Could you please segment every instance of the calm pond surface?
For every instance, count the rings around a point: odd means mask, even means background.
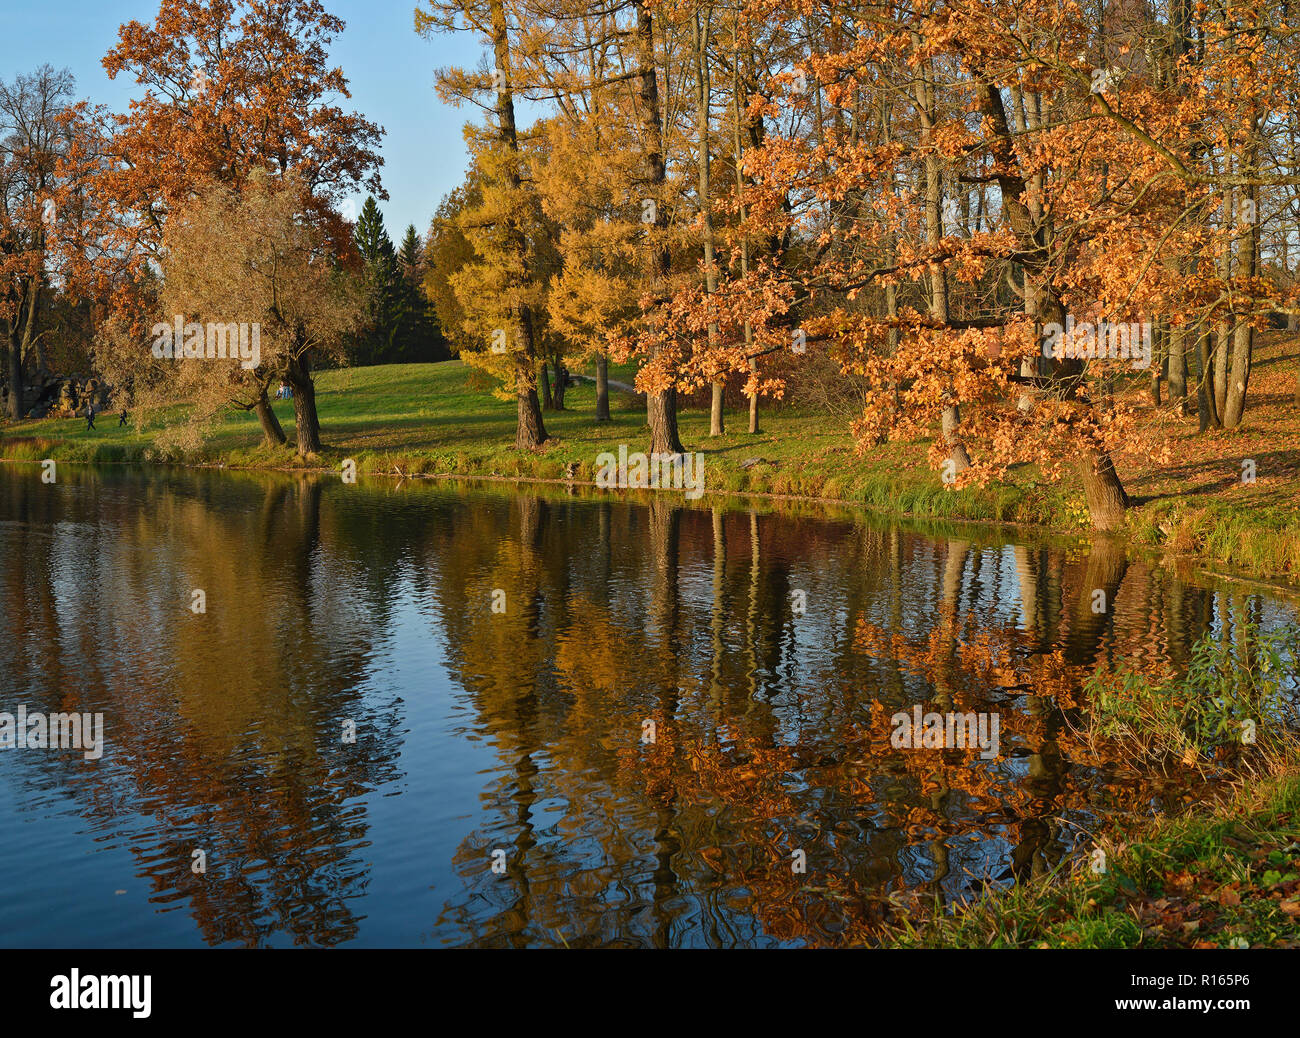
[[[1245,616],[1269,627],[1295,618],[1291,604],[1130,558],[1113,543],[1085,549],[965,526],[923,528],[852,513],[761,514],[684,504],[680,494],[605,499],[521,490],[235,474],[60,468],[58,483],[44,486],[37,466],[0,465],[0,712],[102,712],[105,744],[98,760],[73,749],[0,748],[0,944],[11,946],[375,945],[700,946],[833,945],[861,940],[888,895],[918,890],[958,899],[985,882],[1022,882],[1055,866],[1111,811],[1166,809],[1191,795],[1186,775],[1158,780],[1085,754],[1078,734],[1080,678],[1097,665],[1180,663],[1205,631],[1232,640]],[[914,707],[999,713],[1001,753],[892,749],[889,716]],[[1110,609],[1092,612],[1093,590],[1106,590]],[[794,851],[806,854],[806,875],[791,870]]]

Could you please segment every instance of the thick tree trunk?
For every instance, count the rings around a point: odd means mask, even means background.
[[[942,432],[945,444],[950,449],[949,458],[954,462],[954,472],[963,472],[971,466],[970,458],[958,432],[961,420],[959,407],[954,405],[943,409],[942,415]]]
[[[1233,429],[1239,425],[1244,411],[1253,357],[1254,328],[1244,323],[1238,325],[1235,330],[1232,359],[1227,396],[1222,418],[1224,429]]]
[[[608,372],[608,358],[603,354],[599,354],[596,360],[596,421],[607,421],[611,420],[609,405]]]
[[[684,452],[679,433],[677,419],[677,392],[674,387],[660,392],[647,394],[647,416],[651,437],[651,453],[679,454]]]
[[[10,389],[9,412],[11,419],[18,420],[23,417],[23,400],[25,389],[24,357],[29,356],[36,341],[35,329],[39,313],[41,289],[39,281],[34,280],[27,285],[24,313],[21,309],[17,318],[22,324],[22,334],[18,334],[16,326],[11,326],[9,367]],[[38,372],[45,367],[43,361],[37,365]]]
[[[527,356],[517,355],[516,360],[517,417],[517,431],[515,445],[517,449],[530,449],[540,446],[547,438],[541,408],[536,389],[536,377],[531,363]]]
[[[8,351],[8,388],[7,413],[11,419],[17,421],[23,417],[24,380],[22,363],[21,344],[15,339],[11,338]]]
[[[1180,414],[1186,414],[1187,386],[1187,373],[1186,350],[1187,337],[1184,327],[1169,327],[1168,365],[1168,381],[1170,398],[1177,403]]]
[[[1125,526],[1125,512],[1129,499],[1119,479],[1109,453],[1094,451],[1085,452],[1079,463],[1079,469],[1094,529],[1105,531],[1119,530]]]
[[[677,421],[676,388],[671,388],[660,393],[647,395],[647,414],[651,435],[651,453],[668,454],[678,454],[684,452],[679,436]]]
[[[1024,177],[1016,173],[1014,150],[1000,91],[990,80],[976,82],[980,110],[995,134],[994,151],[999,171],[996,175],[1001,191],[1007,220],[1028,251],[1024,264],[1038,279],[1037,309],[1041,319],[1063,324],[1066,316],[1062,305],[1044,276],[1046,265],[1038,250],[1043,249],[1042,229],[1022,200],[1028,193]],[[1084,454],[1084,485],[1094,526],[1103,530],[1122,525],[1127,498],[1108,453],[1098,445],[1092,445]],[[1051,393],[1064,400],[1077,399],[1084,371],[1080,361],[1062,358],[1052,360],[1049,367]]]
[[[279,421],[269,401],[266,389],[264,386],[254,406],[254,410],[258,418],[264,437],[264,441],[267,446],[275,447],[283,445],[287,442],[287,438]]]
[[[319,454],[321,450],[320,427],[316,404],[314,380],[311,375],[309,358],[305,354],[291,360],[288,366],[287,380],[292,388],[297,438],[297,453],[302,457]]]

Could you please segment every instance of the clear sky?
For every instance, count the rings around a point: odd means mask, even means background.
[[[391,199],[381,205],[391,237],[398,241],[407,225],[413,223],[422,236],[441,198],[461,182],[467,160],[461,127],[479,111],[471,106],[458,109],[441,104],[434,91],[434,68],[454,64],[474,66],[480,58],[476,41],[462,34],[425,39],[414,34],[413,13],[417,0],[324,0],[325,9],[346,21],[346,30],[334,41],[331,58],[347,75],[352,96],[350,107],[384,128],[382,179]],[[158,9],[158,0],[0,0],[0,78],[8,81],[45,63],[70,69],[76,77],[79,96],[122,112],[137,88],[130,76],[109,80],[100,61],[116,41],[118,25],[128,20],[151,22]]]

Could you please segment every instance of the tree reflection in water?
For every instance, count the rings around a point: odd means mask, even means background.
[[[104,710],[110,747],[100,768],[59,757],[0,759],[0,784],[42,804],[60,847],[129,854],[157,915],[186,911],[201,943],[733,946],[869,942],[881,919],[915,897],[957,899],[988,882],[1029,881],[1058,865],[1104,814],[1188,796],[1189,775],[1158,783],[1080,741],[1081,680],[1098,665],[1182,666],[1200,634],[1282,619],[1285,607],[1127,557],[1121,545],[1010,541],[995,529],[911,526],[851,513],[766,514],[689,505],[669,492],[622,498],[230,474],[153,475],[68,469],[53,492],[28,473],[5,467],[0,494],[0,693],[33,709]],[[977,750],[899,750],[890,745],[890,715],[920,704],[925,710],[998,713],[1002,754],[984,761]],[[68,881],[56,853],[30,844],[0,850],[0,874],[45,868],[47,890]],[[189,613],[191,589],[206,590],[208,614]],[[190,872],[192,849],[207,851],[208,873]],[[807,873],[791,871],[793,851],[806,853]],[[505,851],[505,874],[492,872],[492,851]],[[356,743],[340,738],[345,720],[356,722]],[[1090,608],[1100,588],[1110,608]]]

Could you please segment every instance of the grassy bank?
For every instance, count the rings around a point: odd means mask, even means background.
[[[1195,800],[1181,813],[1133,822],[1112,821],[1050,876],[987,892],[981,899],[946,913],[940,905],[921,905],[885,930],[884,943],[911,946],[974,947],[1238,947],[1300,945],[1300,747],[1297,742],[1295,659],[1300,658],[1300,626],[1264,629],[1248,623],[1236,631],[1237,645],[1207,634],[1193,646],[1187,667],[1180,673],[1126,660],[1098,667],[1081,690],[1088,707],[1081,734],[1097,759],[1117,758],[1150,772],[1181,768],[1194,782],[1190,789],[1219,791]]]
[[[253,416],[233,413],[198,453],[171,452],[158,444],[163,424],[117,428],[117,416],[100,416],[97,431],[86,431],[84,419],[28,421],[5,426],[0,437],[0,458],[35,461],[51,457],[67,463],[124,463],[175,462],[257,468],[305,467],[336,468],[344,457],[355,459],[362,473],[562,480],[572,466],[579,481],[593,480],[596,455],[628,443],[630,451],[645,449],[644,404],[632,394],[612,392],[610,423],[594,422],[594,387],[587,382],[569,390],[564,411],[545,413],[550,441],[536,453],[513,450],[514,403],[492,397],[486,377],[457,362],[432,365],[402,365],[323,372],[318,379],[318,400],[326,452],[307,467],[289,450],[266,449]],[[1295,343],[1261,350],[1248,426],[1234,433],[1194,437],[1195,419],[1174,420],[1175,465],[1162,469],[1151,467],[1146,443],[1120,456],[1121,475],[1136,500],[1129,527],[1134,541],[1267,575],[1300,575],[1300,451],[1296,444],[1300,428],[1281,385],[1294,368]],[[925,464],[926,443],[894,443],[858,455],[842,419],[791,405],[764,408],[760,435],[746,434],[744,413],[728,415],[733,431],[711,439],[704,408],[684,408],[679,423],[684,444],[705,456],[706,485],[711,492],[808,496],[914,516],[1034,524],[1067,531],[1087,530],[1087,512],[1081,488],[1072,480],[1048,483],[1030,466],[1017,467],[1003,483],[952,491]],[[1240,484],[1243,457],[1255,458],[1260,476],[1253,485]],[[292,404],[280,401],[276,412],[292,438]]]
[[[935,913],[918,922],[903,921],[881,943],[911,947],[1300,947],[1300,772],[1293,766],[1264,779],[1234,786],[1220,801],[1179,817],[1161,819],[1134,830],[1113,832],[1097,844],[1104,853],[1105,872],[1094,872],[1092,856],[1077,858],[1071,870],[1043,882],[996,892],[952,914]]]

